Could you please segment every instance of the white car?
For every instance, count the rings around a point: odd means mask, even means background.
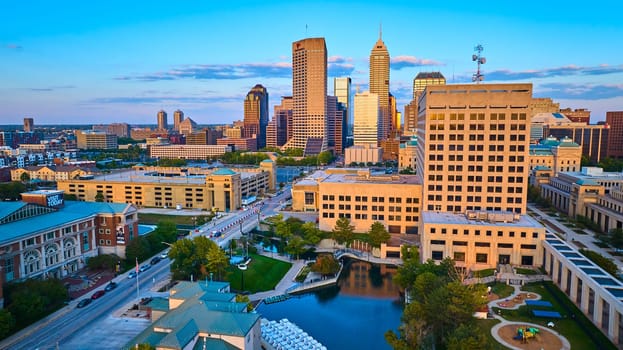
[[[168,250],[160,254],[160,258],[163,259],[169,258],[168,257],[169,250],[168,252]]]
[[[131,279],[135,278],[138,274],[137,272],[133,270],[134,271],[132,271],[129,273],[127,278],[130,279]]]

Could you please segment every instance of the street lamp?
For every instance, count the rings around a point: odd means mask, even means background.
[[[237,265],[237,266],[239,270],[240,268],[241,274],[241,291],[244,291],[244,271],[247,270],[247,265],[241,264]]]

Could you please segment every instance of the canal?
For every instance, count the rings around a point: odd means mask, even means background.
[[[346,266],[337,285],[316,292],[294,297],[286,301],[267,305],[262,303],[258,308],[258,312],[265,318],[276,321],[286,318],[297,325],[329,349],[391,349],[384,339],[384,333],[388,330],[397,330],[402,312],[402,307],[398,287],[391,282],[397,267],[389,265],[378,265],[356,260],[346,260]]]

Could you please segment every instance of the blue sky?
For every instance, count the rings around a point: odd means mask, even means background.
[[[0,124],[21,124],[23,116],[33,116],[36,124],[73,123],[78,124],[124,122],[132,124],[155,123],[157,110],[164,109],[171,115],[178,107],[199,124],[228,123],[242,118],[243,97],[258,82],[268,88],[271,107],[279,102],[280,96],[291,94],[291,42],[307,37],[325,37],[329,56],[329,93],[333,91],[332,76],[352,76],[353,84],[366,91],[368,82],[368,57],[382,24],[384,41],[392,58],[390,90],[397,97],[400,112],[412,93],[412,80],[419,71],[442,71],[449,83],[469,83],[476,68],[471,58],[475,44],[482,44],[487,62],[483,67],[486,82],[533,82],[535,97],[551,97],[563,107],[591,109],[593,122],[605,119],[605,111],[623,110],[623,26],[620,19],[623,3],[619,1],[586,2],[540,1],[507,2],[499,1],[323,1],[120,1],[3,1],[0,9]]]

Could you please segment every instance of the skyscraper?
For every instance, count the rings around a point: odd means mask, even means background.
[[[382,31],[379,31],[379,37],[371,52],[369,61],[369,93],[378,95],[381,118],[379,139],[383,139],[389,136],[391,129],[392,120],[389,105],[389,92],[390,70],[390,57],[387,49],[382,39]]]
[[[180,132],[180,130],[179,128],[181,123],[184,119],[184,112],[178,109],[174,113],[174,130],[178,132]]]
[[[417,174],[423,179],[424,211],[460,213],[470,210],[505,211],[520,214],[525,214],[529,169],[530,110],[532,84],[458,84],[454,85],[428,85],[419,100],[420,110],[426,110],[419,122],[423,127],[418,129],[418,153]]]
[[[362,145],[371,145],[378,146],[381,119],[379,97],[377,94],[369,92],[365,92],[363,93],[356,93],[354,100],[354,131],[353,138],[355,146]]]
[[[275,129],[276,134],[275,145],[279,147],[283,146],[288,140],[292,138],[293,110],[293,100],[291,96],[282,96],[280,105],[275,105],[274,108],[273,122],[274,120],[276,131]]]
[[[304,149],[305,154],[315,154],[327,149],[327,55],[326,44],[324,38],[308,38],[292,43],[293,89],[293,113],[292,138],[286,143],[286,148],[293,148]]]
[[[267,89],[260,84],[256,84],[247,94],[244,103],[244,138],[249,138],[256,137],[257,141],[257,148],[260,149],[266,146],[266,128],[268,124],[269,111],[268,96]]]
[[[168,129],[167,113],[164,110],[160,110],[157,114],[157,126],[159,130],[164,130]]]
[[[24,118],[23,121],[23,131],[26,132],[30,132],[34,130],[34,119],[32,118]]]
[[[623,111],[610,111],[606,113],[606,123],[610,126],[609,137],[607,155],[609,157],[623,159]]]
[[[353,123],[352,105],[351,84],[351,77],[343,77],[337,78],[337,76],[334,80],[334,94],[337,98],[339,103],[342,103],[345,109],[346,113],[346,124],[342,125],[348,136],[352,136],[353,130],[352,131]]]
[[[423,92],[427,85],[445,85],[446,81],[445,77],[439,72],[419,72],[413,81],[413,99],[417,101],[419,94]]]

